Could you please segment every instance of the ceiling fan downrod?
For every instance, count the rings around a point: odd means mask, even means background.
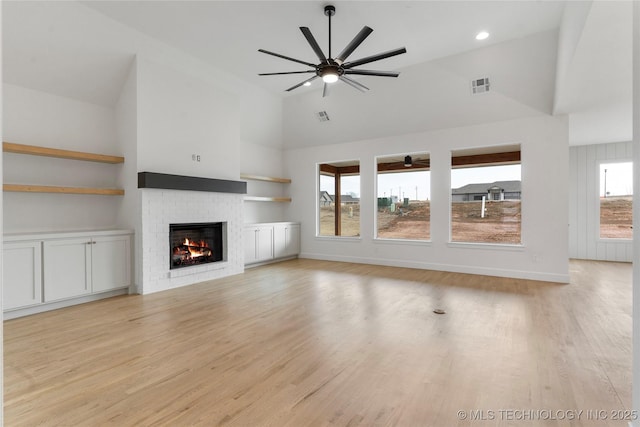
[[[332,58],[331,38],[332,40],[331,33],[331,17],[335,15],[335,7],[332,5],[326,5],[324,8],[324,13],[328,18],[328,59]]]

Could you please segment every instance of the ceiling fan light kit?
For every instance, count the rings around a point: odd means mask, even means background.
[[[324,81],[323,97],[328,96],[328,85],[339,80],[364,93],[369,88],[346,75],[359,75],[389,77],[398,77],[400,73],[394,72],[354,69],[354,67],[406,53],[406,48],[400,48],[348,62],[344,62],[368,36],[373,30],[366,25],[343,50],[333,59],[331,51],[331,18],[335,13],[335,7],[327,4],[324,8],[324,13],[328,18],[329,31],[328,44],[328,54],[326,57],[308,27],[299,27],[314,52],[321,62],[316,64],[261,49],[257,50],[260,52],[305,65],[313,69],[302,71],[264,73],[258,74],[262,76],[294,74],[316,73],[313,76],[285,90],[291,91],[301,86],[307,86],[315,79],[320,78]]]

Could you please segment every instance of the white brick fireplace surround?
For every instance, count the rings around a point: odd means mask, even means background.
[[[142,188],[141,193],[142,222],[141,227],[141,285],[139,291],[142,295],[241,273],[244,271],[244,254],[242,246],[243,206],[243,194]],[[219,262],[170,271],[169,225],[177,223],[201,223],[204,222],[226,222],[226,248],[227,260]]]

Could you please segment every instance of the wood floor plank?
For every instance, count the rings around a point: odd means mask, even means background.
[[[631,409],[631,265],[572,260],[570,285],[451,273],[306,260],[294,260],[247,270],[244,274],[145,296],[122,296],[8,321],[4,323],[5,422],[12,426],[54,425],[279,426],[582,426],[627,426],[625,421],[594,419],[593,412]],[[547,412],[576,411],[584,411],[578,420],[541,419]],[[510,418],[518,413],[530,412],[535,421],[528,424]],[[445,310],[447,314],[434,314],[436,307]],[[458,411],[465,411],[467,419],[458,418]]]

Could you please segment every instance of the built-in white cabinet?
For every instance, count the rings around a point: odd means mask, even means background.
[[[91,243],[88,238],[78,238],[49,241],[45,241],[43,245],[45,254],[44,261],[44,301],[48,302],[87,294],[91,292],[90,284],[91,272]]]
[[[22,241],[20,242],[14,242],[4,243],[3,256],[3,268],[2,272],[3,284],[3,309],[8,310],[42,303],[42,276],[41,271],[42,249],[40,241]]]
[[[266,223],[245,225],[244,231],[245,265],[268,262],[283,258],[288,258],[297,256],[300,250],[300,223],[280,222],[278,223]]]
[[[44,241],[44,301],[47,302],[126,287],[130,286],[130,235],[122,236],[103,236],[99,237],[89,236],[78,238],[48,241]]]
[[[27,309],[23,314],[28,314],[126,292],[131,284],[131,244],[132,232],[125,230],[112,230],[110,231],[56,233],[16,235],[6,235],[3,248],[4,266],[3,273],[4,311]]]
[[[113,236],[93,237],[93,243],[91,247],[92,255],[92,267],[91,284],[92,292],[101,292],[131,286],[131,258],[130,254],[131,242],[130,236],[126,235],[124,236]]]
[[[255,225],[255,226],[245,227],[244,232],[245,264],[267,261],[273,259],[273,226]]]
[[[273,225],[274,233],[274,258],[279,258],[295,256],[300,252],[300,224],[294,223],[278,223]]]

